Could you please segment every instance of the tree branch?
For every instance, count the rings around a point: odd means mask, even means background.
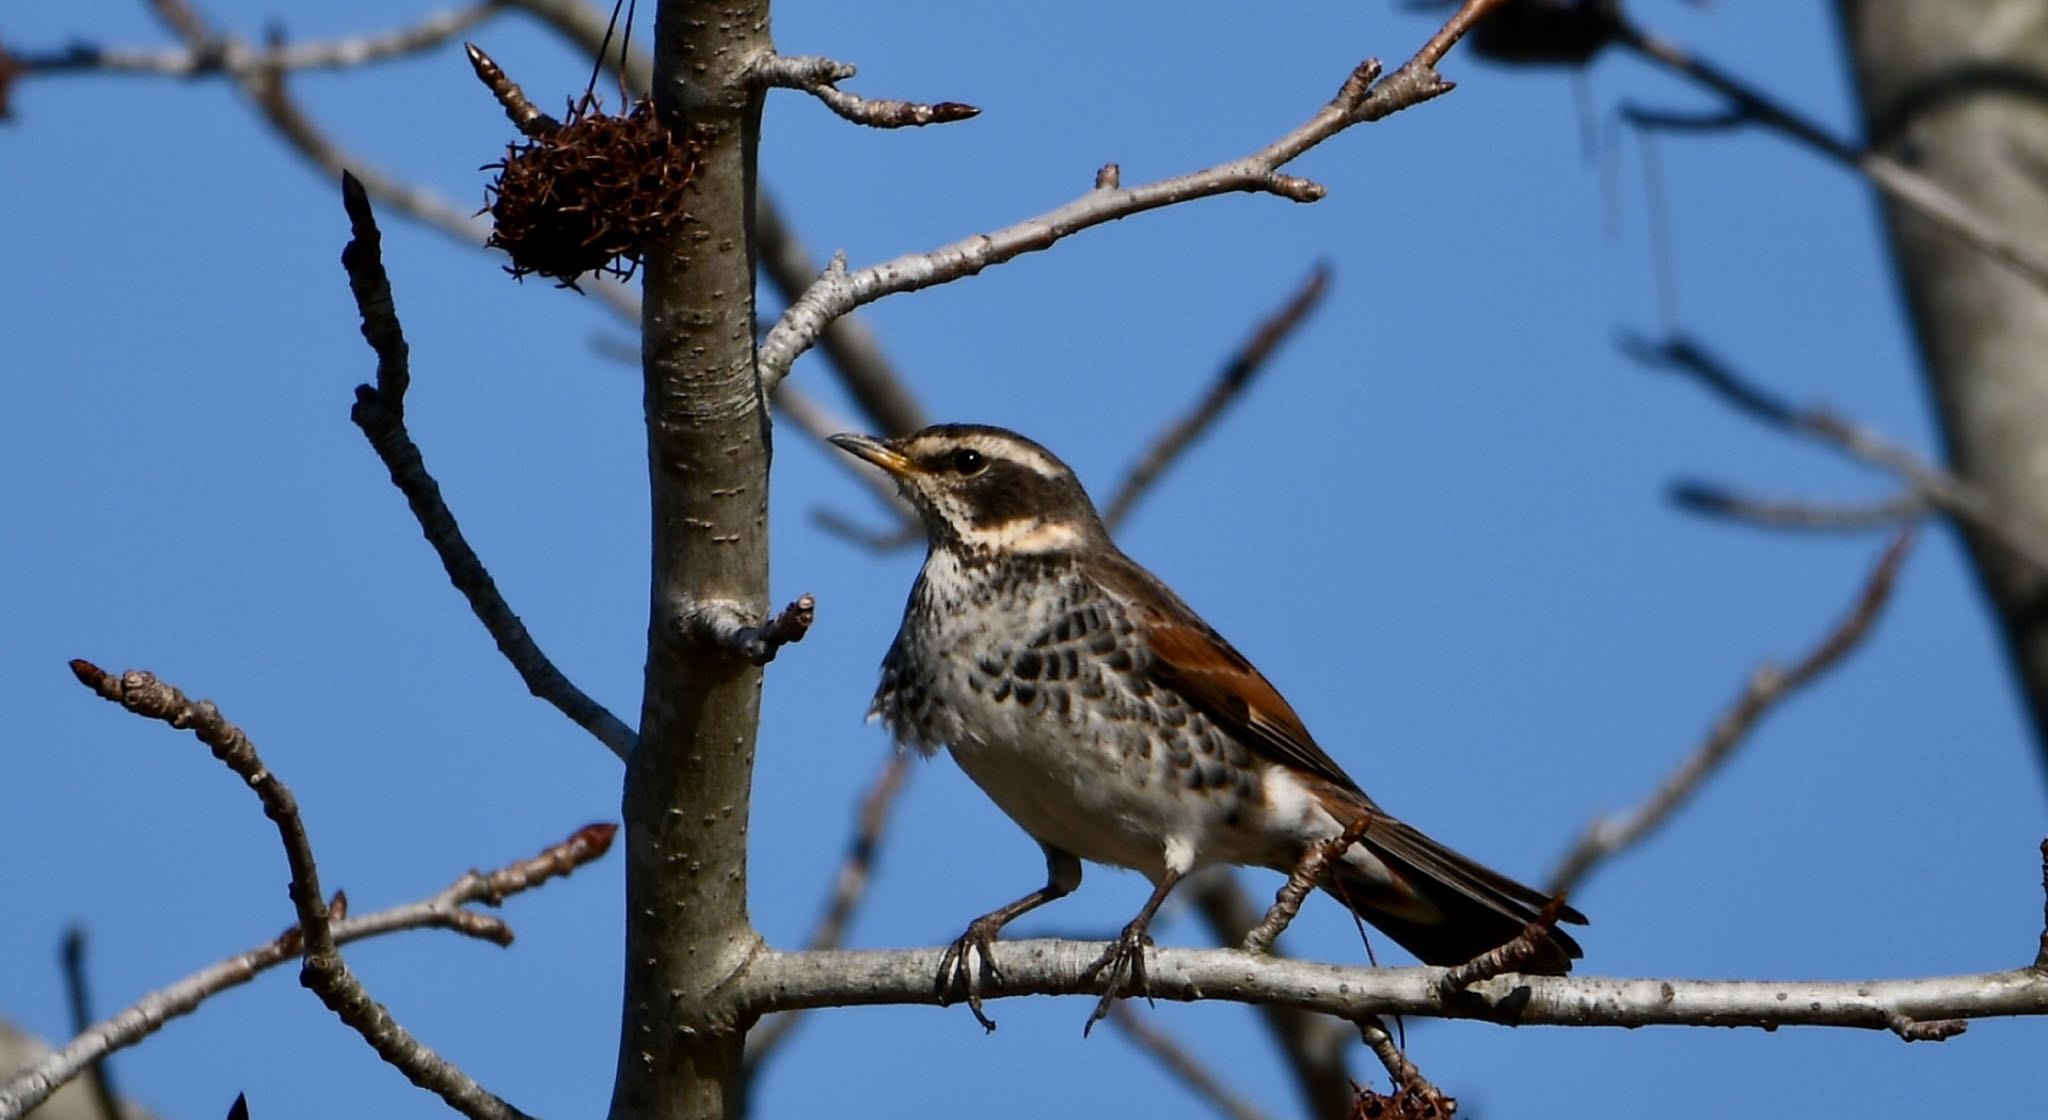
[[[35,1108],[53,1092],[110,1055],[138,1043],[177,1018],[191,1013],[210,997],[252,981],[259,974],[299,956],[302,946],[296,925],[277,938],[219,962],[144,997],[117,1014],[83,1030],[60,1050],[51,1051],[0,1083],[0,1117],[9,1120]],[[501,919],[466,908],[472,904],[500,905],[506,898],[543,885],[605,855],[617,826],[594,823],[535,856],[488,873],[468,871],[433,896],[368,915],[330,921],[330,929],[336,945],[406,930],[438,927],[503,946],[512,944],[513,932]]]
[[[1599,819],[1590,824],[1563,858],[1546,887],[1557,896],[1576,888],[1598,864],[1641,841],[1668,821],[1732,755],[1756,724],[1774,707],[1833,668],[1863,641],[1886,605],[1900,569],[1915,538],[1909,528],[1896,535],[1881,554],[1848,612],[1824,634],[1813,648],[1786,670],[1766,662],[1754,671],[1738,697],[1715,722],[1705,738],[1642,804],[1621,817]]]
[[[267,71],[296,71],[351,68],[431,50],[502,13],[511,0],[483,0],[432,14],[413,25],[383,33],[288,45],[272,44],[257,46],[235,38],[219,38],[208,32],[180,48],[144,49],[74,44],[58,52],[22,54],[14,59],[26,74],[97,73],[191,78],[213,75],[245,76]],[[197,23],[176,27],[180,32],[205,30]]]
[[[1894,1031],[1895,1016],[1913,1022],[2048,1014],[2048,973],[2029,967],[1997,972],[1910,979],[1859,981],[1745,980],[1519,976],[1495,977],[1448,999],[1437,988],[1445,969],[1347,967],[1217,949],[1159,948],[1149,951],[1147,970],[1151,996],[1158,1000],[1272,1003],[1352,1019],[1385,1014],[1480,1020],[1515,1025],[1635,1027],[1661,1025],[1742,1027],[1825,1026]],[[742,1015],[832,1006],[939,1005],[941,994],[932,986],[942,948],[763,952],[734,978],[730,993]],[[1021,940],[995,943],[1000,979],[984,986],[983,999],[1028,995],[1100,995],[1104,981],[1084,974],[1101,952],[1099,941]]]
[[[749,80],[762,87],[793,89],[809,93],[825,104],[832,112],[849,122],[885,129],[954,122],[976,116],[981,111],[974,106],[952,101],[926,104],[898,100],[865,98],[838,90],[835,83],[855,76],[857,69],[854,65],[822,57],[770,54],[756,60],[749,69]]]
[[[408,352],[381,257],[381,237],[361,181],[344,172],[343,197],[353,233],[342,257],[361,318],[363,334],[377,356],[376,385],[359,385],[351,414],[404,496],[452,582],[533,695],[549,703],[623,759],[631,754],[636,736],[624,723],[567,679],[544,654],[498,590],[486,567],[468,544],[405,425],[404,404],[409,382]]]
[[[1928,176],[1875,150],[1854,148],[1809,119],[1679,46],[1633,25],[1617,13],[1613,28],[1614,39],[1644,58],[1715,93],[1729,103],[1730,111],[1703,118],[1635,111],[1631,116],[1646,126],[1728,127],[1736,120],[1768,128],[1861,175],[1891,200],[1908,206],[1937,227],[2007,267],[2033,285],[2048,292],[2048,255],[2015,239],[2008,228]]]
[[[209,701],[192,702],[179,690],[146,672],[128,671],[117,678],[81,659],[70,663],[79,680],[102,697],[135,713],[191,732],[254,791],[277,829],[291,872],[289,894],[298,913],[302,964],[301,983],[368,1043],[376,1053],[415,1084],[440,1096],[450,1107],[475,1120],[522,1120],[526,1115],[494,1095],[412,1036],[375,1002],[341,957],[330,921],[329,905],[321,894],[313,851],[291,790],[263,764],[250,740]],[[13,1120],[1,1111],[0,1120]]]
[[[1245,343],[1226,361],[1207,393],[1190,413],[1167,426],[1135,464],[1104,509],[1103,523],[1112,530],[1120,526],[1138,502],[1163,473],[1235,402],[1281,346],[1316,308],[1327,291],[1331,267],[1320,261],[1281,307],[1259,323]]]
[[[875,861],[895,805],[909,775],[909,753],[892,749],[861,801],[854,830],[834,881],[832,892],[805,945],[814,951],[841,946],[846,932],[871,883]],[[749,1034],[746,1076],[751,1084],[800,1023],[803,1011],[774,1016]]]
[[[1693,480],[1679,480],[1669,488],[1668,495],[1673,504],[1687,512],[1741,522],[1766,528],[1828,532],[1857,532],[1898,527],[1918,521],[1930,511],[1928,501],[1911,489],[1876,502],[1860,504],[1825,504],[1795,499],[1764,498],[1742,494],[1715,484]]]
[[[1436,72],[1435,65],[1463,34],[1501,0],[1467,0],[1419,52],[1382,81],[1377,60],[1361,62],[1326,106],[1300,126],[1251,155],[1197,172],[1136,187],[1100,186],[1058,209],[992,233],[977,235],[926,253],[912,254],[855,271],[832,267],[784,312],[759,349],[762,383],[771,390],[834,319],[884,296],[929,287],[974,274],[1027,252],[1045,249],[1068,236],[1100,224],[1165,206],[1226,193],[1270,193],[1301,202],[1316,201],[1325,191],[1318,183],[1282,173],[1281,168],[1322,142],[1356,124],[1373,121],[1448,92],[1453,86]]]
[[[1998,506],[1983,488],[1925,459],[1905,447],[1820,407],[1796,408],[1742,376],[1694,340],[1681,335],[1656,343],[1628,335],[1621,340],[1624,352],[1647,366],[1678,372],[1707,387],[1737,411],[1763,423],[1828,446],[1853,459],[1890,474],[1907,484],[1924,503],[1985,535],[2014,556],[2048,573],[2048,534]]]
[[[1267,1120],[1266,1115],[1254,1104],[1224,1084],[1212,1069],[1189,1051],[1176,1039],[1126,1003],[1111,1006],[1107,1019],[1136,1045],[1173,1074],[1182,1086],[1228,1120]]]
[[[71,1028],[74,1035],[85,1033],[93,1023],[86,960],[86,937],[82,926],[73,925],[66,932],[60,953],[71,1019]],[[123,1120],[123,1113],[108,1064],[103,1055],[84,1070],[86,1081],[102,1120]]]

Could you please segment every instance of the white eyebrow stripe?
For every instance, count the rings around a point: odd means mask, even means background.
[[[1006,521],[992,526],[967,528],[962,535],[964,542],[971,546],[1018,554],[1035,554],[1068,550],[1077,547],[1083,539],[1082,531],[1071,521],[1047,521],[1033,516]]]

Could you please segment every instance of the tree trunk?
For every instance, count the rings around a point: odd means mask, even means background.
[[[2010,236],[2037,247],[2048,245],[2048,4],[2036,0],[1837,0],[1872,147],[1930,176],[2004,226]],[[2008,515],[2048,527],[2048,295],[1983,254],[1934,229],[1909,207],[1887,201],[1885,211],[1897,268],[1953,464],[1958,471],[1983,488]],[[1976,533],[1968,539],[1984,587],[1999,617],[2044,751],[2048,753],[2048,576]]]
[[[761,944],[746,911],[746,838],[762,672],[684,632],[692,605],[722,599],[759,613],[767,608],[769,419],[756,374],[751,217],[761,98],[744,79],[747,63],[770,48],[768,0],[663,1],[656,16],[653,96],[663,119],[679,134],[690,129],[705,142],[702,166],[688,194],[689,222],[648,256],[644,277],[643,356],[653,518],[652,601],[639,747],[628,765],[625,788],[626,962],[621,1046],[611,1113],[613,1120],[736,1116],[746,1024],[722,1020],[715,991]]]

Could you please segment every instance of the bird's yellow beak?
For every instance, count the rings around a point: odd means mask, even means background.
[[[850,433],[841,433],[827,437],[829,442],[854,456],[877,466],[893,476],[900,477],[913,473],[916,469],[914,462],[882,441],[867,436]]]

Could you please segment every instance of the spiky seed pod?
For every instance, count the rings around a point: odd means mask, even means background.
[[[672,134],[660,121],[651,103],[643,99],[623,115],[607,115],[587,95],[559,128],[510,145],[505,160],[485,166],[499,174],[487,188],[488,210],[495,224],[487,244],[505,250],[512,259],[508,269],[516,278],[535,272],[571,287],[586,272],[600,272],[626,277],[642,262],[647,245],[685,220],[684,193],[698,166],[702,142]]]

